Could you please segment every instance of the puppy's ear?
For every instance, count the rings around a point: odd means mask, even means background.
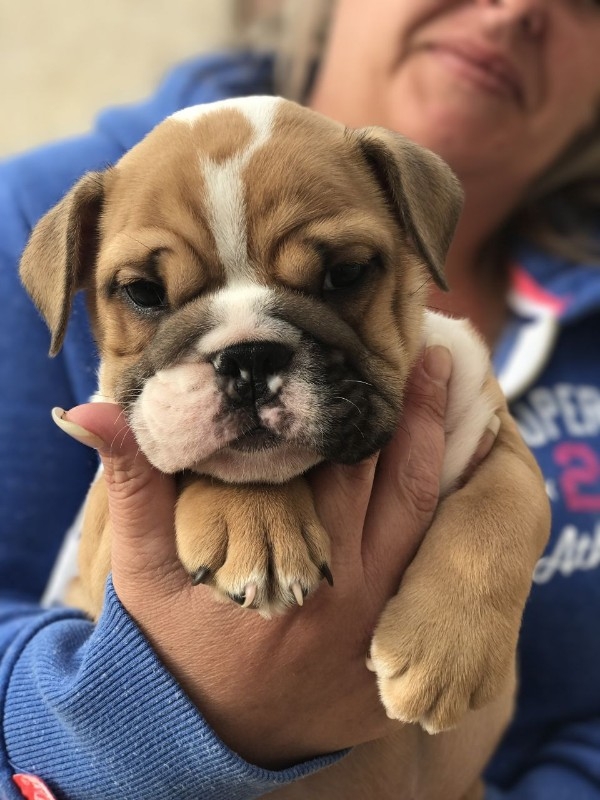
[[[22,282],[47,324],[52,335],[50,355],[56,355],[62,346],[75,292],[83,286],[92,269],[98,249],[98,224],[104,193],[104,173],[87,173],[69,192],[66,196],[41,219],[35,227],[22,256],[20,266],[20,275]]]
[[[352,132],[365,158],[385,191],[416,249],[427,265],[437,285],[444,290],[448,289],[444,273],[445,259],[462,209],[463,193],[459,181],[445,162],[435,154],[400,135],[381,128],[371,127]]]

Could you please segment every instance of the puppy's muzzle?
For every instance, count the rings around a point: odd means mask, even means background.
[[[291,362],[294,353],[291,348],[279,342],[257,341],[227,347],[211,358],[221,388],[228,397],[234,407],[248,407],[264,404],[276,397],[282,385],[281,374]]]

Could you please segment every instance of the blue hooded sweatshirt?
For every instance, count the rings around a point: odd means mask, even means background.
[[[56,798],[67,800],[199,800],[249,800],[334,762],[340,755],[328,755],[282,771],[264,771],[245,762],[223,744],[169,674],[117,598],[109,579],[103,613],[96,627],[72,608],[43,609],[39,605],[65,534],[76,515],[98,465],[95,454],[70,441],[53,426],[48,411],[53,404],[68,408],[87,401],[96,389],[97,356],[82,298],[77,298],[62,352],[55,359],[48,359],[49,333],[17,279],[19,258],[33,226],[84,173],[111,165],[165,117],[183,107],[230,97],[272,92],[271,61],[239,53],[197,59],[177,67],[148,102],[102,113],[92,133],[13,158],[0,165],[0,341],[0,799],[23,797],[12,776],[22,773],[41,776]],[[518,714],[488,772],[488,795],[496,800],[600,800],[600,421],[600,269],[555,260],[523,245],[515,250],[510,298],[512,315],[496,353],[496,367],[524,436],[543,468],[554,513],[552,538],[536,569],[534,588],[526,610],[520,648],[521,687]]]

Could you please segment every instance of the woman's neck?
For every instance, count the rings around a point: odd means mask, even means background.
[[[452,316],[468,318],[490,346],[494,345],[500,334],[506,318],[507,310],[506,300],[508,281],[508,276],[501,242],[494,243],[491,234],[486,237],[474,236],[472,230],[466,225],[470,218],[463,214],[446,260],[446,276],[451,291],[445,292],[434,286],[430,287],[429,306]]]

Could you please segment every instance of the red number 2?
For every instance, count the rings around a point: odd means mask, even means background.
[[[553,452],[556,463],[564,469],[560,479],[560,485],[565,497],[568,508],[573,511],[586,512],[600,512],[600,460],[597,453],[586,443],[567,442],[557,445]]]

